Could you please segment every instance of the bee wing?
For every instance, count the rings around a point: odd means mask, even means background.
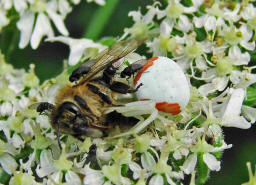
[[[135,50],[144,40],[141,40],[139,41],[135,39],[131,38],[126,40],[117,42],[108,49],[99,54],[97,58],[96,57],[96,61],[91,68],[90,72],[82,78],[78,84],[78,85],[82,85],[83,84],[89,80],[95,75],[104,69],[109,65],[115,62],[121,58],[125,56]]]

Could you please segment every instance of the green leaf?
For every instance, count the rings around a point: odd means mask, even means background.
[[[243,104],[245,105],[252,106],[256,105],[256,88],[248,87],[247,90],[246,95],[246,99],[245,99]]]
[[[85,35],[84,33],[84,37],[95,40],[97,40],[100,35],[105,27],[105,26],[109,20],[109,19],[119,2],[119,0],[108,0],[107,2],[106,0],[106,5],[104,6],[99,7],[93,16],[87,29]]]
[[[184,33],[183,32],[178,30],[174,28],[173,29],[171,35],[176,36],[177,35],[181,37],[185,36],[184,35]]]
[[[21,159],[24,159],[28,157],[33,151],[33,150],[30,146],[26,145],[25,146],[23,149],[22,148],[19,154],[15,156],[14,156],[17,161]]]
[[[193,6],[193,4],[192,0],[181,0],[180,3],[183,4],[183,5],[188,7]]]
[[[121,172],[122,176],[127,177],[127,172],[129,168],[127,164],[122,164],[121,168]]]
[[[198,41],[202,41],[206,39],[207,35],[207,34],[204,28],[194,28],[194,32],[195,31],[197,36],[196,37],[197,42]]]
[[[196,185],[201,185],[205,184],[205,183],[207,180],[209,176],[210,171],[206,164],[204,163],[203,158],[203,153],[198,153],[198,154],[197,158],[198,156],[197,168],[197,172]]]
[[[105,37],[101,39],[100,38],[99,43],[102,43],[100,44],[105,45],[109,47],[115,43],[116,42],[116,38],[114,37]]]
[[[195,16],[199,17],[203,15],[204,13],[205,15],[205,7],[204,6],[200,6],[198,9],[198,11],[194,13],[195,15]]]
[[[249,53],[251,57],[251,59],[250,59],[253,64],[255,65],[256,61],[256,50],[252,50],[254,51],[246,51],[249,52]]]
[[[12,177],[7,173],[0,167],[0,183],[3,184],[8,184],[9,179]]]

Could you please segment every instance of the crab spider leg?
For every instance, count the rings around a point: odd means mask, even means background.
[[[141,122],[141,121],[135,125],[135,126],[130,129],[130,131],[123,133],[117,135],[110,138],[115,138],[131,135],[136,134],[143,130],[146,127],[154,120],[155,120],[158,115],[158,111],[156,108],[152,113],[146,120]]]

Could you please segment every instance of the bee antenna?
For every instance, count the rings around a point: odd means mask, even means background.
[[[57,139],[60,150],[62,150],[62,148],[60,140],[60,124],[56,124],[58,125],[57,128]]]

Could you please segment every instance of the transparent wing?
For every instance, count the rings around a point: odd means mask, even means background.
[[[113,63],[123,57],[135,50],[140,44],[144,42],[144,40],[141,40],[139,41],[135,39],[131,38],[124,41],[119,41],[112,45],[112,47],[107,50],[106,50],[99,54],[97,58],[96,57],[96,61],[94,64],[91,68],[90,72],[82,78],[78,84],[79,85],[81,85],[87,82],[88,81],[98,73],[104,69],[109,65]]]

